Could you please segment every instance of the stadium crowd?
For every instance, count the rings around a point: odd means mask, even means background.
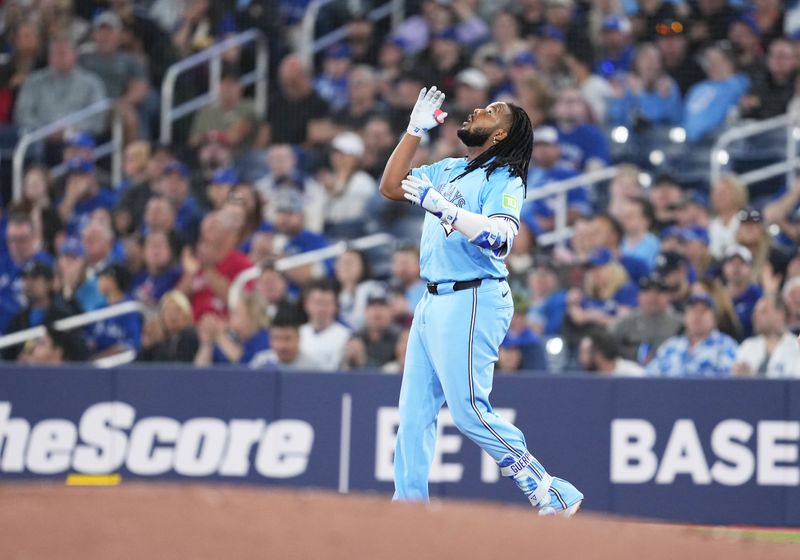
[[[770,118],[800,106],[800,3],[775,0],[618,0],[408,1],[405,21],[393,30],[366,17],[372,1],[331,2],[322,12],[320,31],[346,26],[346,37],[308,62],[298,54],[299,21],[308,3],[304,0],[0,0],[0,153],[7,153],[21,135],[107,97],[114,100],[124,132],[123,180],[116,184],[93,148],[110,135],[108,119],[98,118],[36,144],[30,152],[19,201],[4,187],[0,223],[0,335],[46,324],[47,335],[3,350],[1,358],[34,365],[93,360],[131,349],[139,360],[322,371],[370,368],[400,374],[413,309],[427,288],[419,273],[418,241],[424,212],[382,199],[376,186],[422,86],[436,85],[447,94],[448,120],[421,143],[416,165],[466,154],[455,133],[469,111],[495,100],[513,101],[526,109],[536,128],[527,191],[619,163],[609,183],[572,189],[567,196],[567,220],[574,232],[565,245],[545,246],[538,239],[554,229],[560,202],[554,196],[525,203],[522,224],[507,261],[516,311],[498,358],[499,372],[584,370],[600,374],[704,377],[747,376],[769,377],[800,376],[800,181],[773,192],[753,191],[733,173],[690,185],[681,178],[681,164],[660,168],[616,156],[612,131],[621,127],[633,134],[679,128],[689,151],[708,147],[723,129],[740,120]],[[253,26],[269,37],[271,86],[266,107],[256,107],[252,91],[239,83],[253,58],[245,48],[224,55],[217,99],[178,125],[172,145],[158,144],[160,86],[168,65]],[[347,250],[338,257],[287,269],[282,259],[376,232],[389,232],[397,241],[391,252]],[[65,333],[52,328],[54,320],[128,301],[140,301],[150,312],[125,314]],[[229,309],[233,279],[256,263],[262,270]],[[191,98],[208,76],[200,69],[179,83],[178,98]],[[50,168],[63,163],[64,176],[53,177]]]

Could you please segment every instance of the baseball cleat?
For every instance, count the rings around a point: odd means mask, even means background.
[[[553,476],[551,487],[548,492],[549,502],[545,504],[540,504],[539,511],[539,515],[544,516],[559,516],[569,518],[576,514],[580,508],[584,498],[583,494],[567,481]]]

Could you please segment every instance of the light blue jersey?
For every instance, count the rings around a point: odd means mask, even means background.
[[[413,169],[411,174],[417,177],[427,176],[439,192],[448,200],[460,208],[487,216],[504,216],[519,226],[520,211],[524,197],[524,187],[521,178],[509,176],[507,168],[495,169],[487,181],[485,169],[478,169],[457,180],[455,179],[463,173],[469,162],[466,158],[448,158],[427,166]],[[425,281],[438,283],[488,278],[505,278],[508,272],[503,259],[495,256],[491,250],[483,249],[469,242],[466,236],[447,228],[432,214],[426,213],[420,245],[420,258],[421,276]]]

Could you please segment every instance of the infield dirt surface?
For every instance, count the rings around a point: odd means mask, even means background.
[[[84,560],[89,559],[242,559],[257,558],[283,560],[371,559],[384,560],[515,559],[519,558],[624,560],[739,559],[775,560],[800,558],[800,546],[796,545],[713,536],[685,528],[612,519],[585,512],[570,520],[537,517],[531,508],[456,501],[438,502],[428,506],[390,503],[386,497],[268,489],[240,486],[176,485],[127,483],[116,487],[79,488],[56,485],[5,484],[0,487],[0,556],[3,560],[32,559]]]

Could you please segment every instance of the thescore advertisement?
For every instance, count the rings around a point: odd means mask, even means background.
[[[378,491],[390,497],[400,377],[373,373],[324,374],[278,373],[236,369],[128,368],[106,371],[67,368],[41,369],[0,367],[0,482],[36,478],[63,481],[70,474],[120,474],[123,480],[191,479],[325,488],[345,492]],[[611,379],[581,377],[497,376],[492,398],[496,411],[524,430],[529,448],[554,475],[570,479],[586,494],[585,509],[625,515],[701,523],[724,523],[800,527],[800,381]],[[479,498],[526,504],[514,485],[501,477],[494,461],[458,432],[446,408],[440,414],[438,444],[431,471],[431,495],[452,498]]]

